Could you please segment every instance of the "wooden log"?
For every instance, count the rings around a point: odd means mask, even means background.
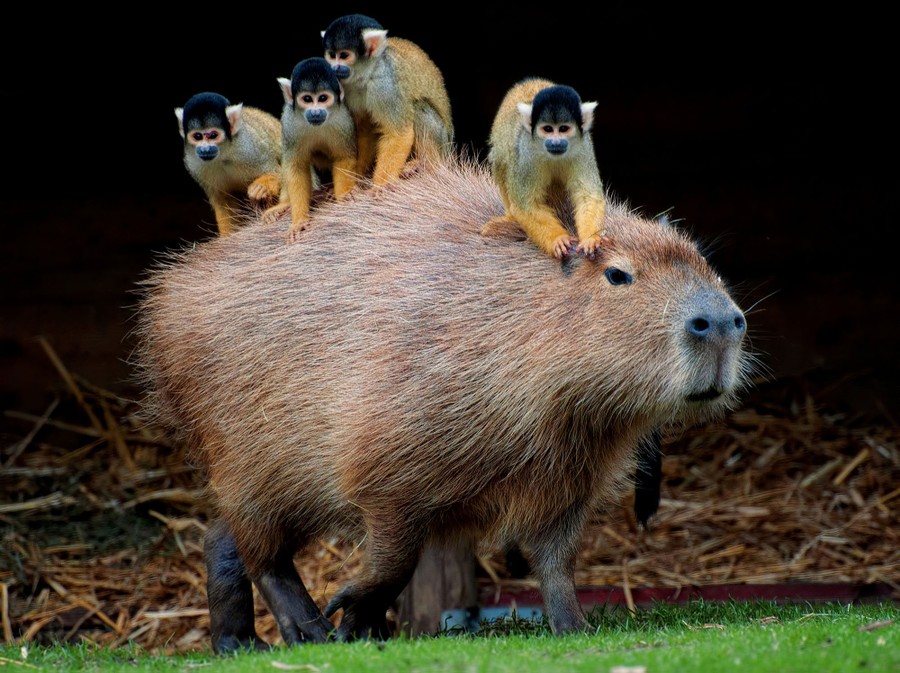
[[[426,545],[412,579],[397,600],[397,616],[400,631],[410,636],[436,633],[444,629],[441,618],[446,610],[463,610],[475,620],[479,612],[477,587],[475,573],[475,557],[472,548],[451,548]]]

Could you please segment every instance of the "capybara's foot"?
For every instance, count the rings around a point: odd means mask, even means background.
[[[314,616],[290,615],[291,621],[284,620],[284,615],[277,615],[279,630],[285,643],[289,645],[308,643],[323,643],[329,640],[335,631],[334,625],[320,613]]]
[[[258,636],[242,638],[235,635],[226,635],[213,640],[213,651],[217,654],[230,654],[239,651],[265,651],[271,649],[271,645],[262,640]]]
[[[327,616],[331,616],[341,608],[343,612],[336,634],[338,640],[345,641],[351,641],[361,639],[370,639],[385,640],[392,635],[386,619],[387,607],[365,596],[359,596],[355,587],[351,586],[342,590],[332,598],[323,612]]]

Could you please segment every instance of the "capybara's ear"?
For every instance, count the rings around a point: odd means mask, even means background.
[[[486,237],[499,238],[516,241],[523,241],[528,238],[524,230],[514,219],[510,218],[495,217],[488,221],[481,229],[481,235]]]

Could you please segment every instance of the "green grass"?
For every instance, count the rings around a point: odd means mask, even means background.
[[[217,656],[204,652],[173,656],[150,655],[133,646],[109,650],[84,645],[28,646],[27,658],[23,658],[20,646],[0,647],[0,666],[12,671],[102,671],[116,672],[211,671],[230,673],[289,670],[327,673],[350,672],[395,673],[460,672],[528,673],[533,672],[610,673],[621,667],[629,673],[692,673],[710,671],[774,673],[845,673],[855,671],[874,673],[900,671],[900,606],[890,604],[851,606],[832,604],[810,605],[778,605],[766,602],[695,603],[678,606],[662,604],[630,614],[622,608],[596,609],[589,616],[593,631],[585,635],[552,637],[544,624],[512,620],[495,623],[478,633],[391,640],[385,643],[361,642],[274,648],[271,652]]]

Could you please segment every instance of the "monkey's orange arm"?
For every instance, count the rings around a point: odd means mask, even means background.
[[[289,237],[293,240],[297,233],[303,230],[306,222],[309,218],[310,203],[312,195],[312,177],[311,166],[306,161],[300,161],[294,166],[295,170],[286,171],[286,189],[291,209],[291,224],[289,228]]]
[[[515,219],[525,231],[531,241],[548,254],[561,259],[576,241],[562,225],[551,208],[545,205],[539,205],[530,210],[526,210],[516,206],[509,207],[509,215]]]
[[[602,244],[605,227],[606,200],[603,194],[584,192],[576,196],[576,202],[574,214],[576,229],[578,233],[579,243],[578,249],[587,254],[593,254]]]

